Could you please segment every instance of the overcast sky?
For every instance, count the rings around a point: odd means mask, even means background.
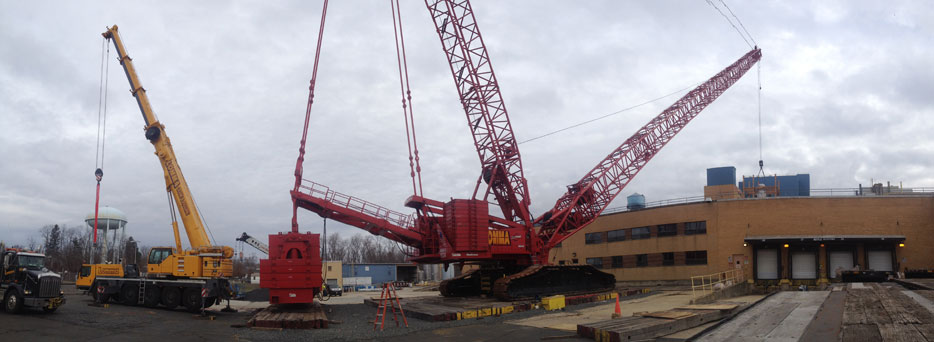
[[[321,1],[230,2],[226,1],[0,1],[0,240],[22,243],[46,224],[81,225],[94,206],[94,178],[102,36],[106,26],[117,24],[154,108],[172,140],[181,167],[217,243],[232,245],[242,231],[258,237],[290,229],[292,184],[321,10]],[[901,182],[910,187],[934,186],[934,120],[934,31],[934,3],[927,1],[728,1],[762,49],[762,136],[767,174],[810,173],[812,188],[843,188],[869,184],[871,179]],[[704,81],[746,53],[749,48],[724,18],[705,1],[475,1],[473,5],[516,135],[522,141],[643,102]],[[402,201],[411,194],[389,1],[332,1],[329,10],[304,170],[305,178],[409,214]],[[403,1],[402,7],[425,195],[439,200],[470,197],[479,171],[479,163],[444,55],[423,1]],[[755,68],[698,117],[652,160],[611,206],[625,206],[625,196],[638,191],[649,201],[701,195],[707,168],[734,165],[741,176],[758,172],[757,80]],[[124,210],[130,220],[126,232],[147,245],[170,245],[172,236],[162,169],[142,131],[143,121],[112,49],[109,61],[106,144],[100,203]],[[684,93],[568,131],[520,145],[535,216],[551,208],[561,194],[621,142]],[[322,219],[308,211],[299,216],[302,231],[320,232]],[[328,229],[348,236],[362,231],[333,222]]]

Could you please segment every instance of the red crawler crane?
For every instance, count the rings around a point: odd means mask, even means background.
[[[527,183],[523,175],[519,151],[489,58],[468,0],[426,0],[464,108],[482,167],[472,199],[453,199],[447,203],[413,195],[404,204],[416,210],[415,215],[402,214],[354,197],[337,193],[322,185],[306,180],[291,193],[295,205],[335,220],[354,226],[412,247],[416,253],[412,260],[419,263],[465,263],[481,265],[478,269],[442,283],[440,290],[446,296],[492,294],[504,300],[559,294],[577,294],[611,290],[615,285],[615,278],[588,265],[548,265],[549,250],[592,222],[610,203],[651,158],[697,115],[747,72],[761,58],[761,50],[755,48],[677,101],[626,140],[578,182],[572,184],[552,209],[536,219],[531,219]],[[490,215],[488,197],[492,194],[504,217]],[[485,192],[478,192],[485,183]]]

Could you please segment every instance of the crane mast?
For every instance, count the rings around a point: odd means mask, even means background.
[[[425,0],[440,39],[453,76],[481,164],[481,173],[474,191],[475,200],[482,180],[488,184],[484,197],[493,194],[507,220],[531,227],[529,208],[530,202],[526,180],[524,175],[519,151],[487,50],[484,44],[469,1],[463,0]]]
[[[169,138],[164,131],[164,126],[156,117],[145,90],[141,85],[131,58],[127,54],[122,40],[119,34],[117,25],[113,25],[102,35],[112,41],[117,51],[119,60],[124,70],[131,87],[130,92],[135,97],[145,123],[145,136],[155,148],[155,154],[159,159],[163,169],[167,192],[171,193],[175,206],[183,224],[192,249],[198,250],[213,247],[207,234],[199,212],[195,206],[191,192],[176,159],[175,153]],[[173,220],[177,248],[181,251],[177,223]],[[233,255],[231,249],[229,255]]]

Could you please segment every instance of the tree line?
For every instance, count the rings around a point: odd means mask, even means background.
[[[91,239],[88,226],[80,225],[68,227],[64,225],[50,224],[39,228],[36,235],[30,235],[25,244],[6,245],[6,247],[42,253],[46,255],[45,267],[52,271],[60,273],[68,280],[73,280],[83,264],[90,263],[92,254],[96,263],[101,263],[104,259],[99,248],[90,248]],[[411,252],[409,248],[388,239],[372,235],[354,234],[349,237],[343,237],[338,234],[331,234],[326,237],[322,236],[322,260],[339,260],[345,263],[404,263]],[[116,249],[118,263],[137,265],[142,272],[146,269],[148,254],[151,248],[130,236],[123,241],[109,241]],[[257,256],[246,257],[242,254],[233,260],[234,276],[241,276],[258,271],[258,260]],[[115,252],[111,250],[106,260],[110,260]]]
[[[326,241],[322,241],[322,260],[339,260],[346,264],[349,263],[401,263],[406,262],[407,254],[411,253],[406,246],[397,243],[388,239],[379,237],[372,235],[354,234],[348,238],[344,238],[337,234],[331,234],[326,237]]]

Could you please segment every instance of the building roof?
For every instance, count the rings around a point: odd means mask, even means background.
[[[907,238],[903,235],[786,235],[782,236],[748,236],[744,238],[744,241],[752,242],[759,241],[844,241],[882,241],[887,240],[902,241]]]

